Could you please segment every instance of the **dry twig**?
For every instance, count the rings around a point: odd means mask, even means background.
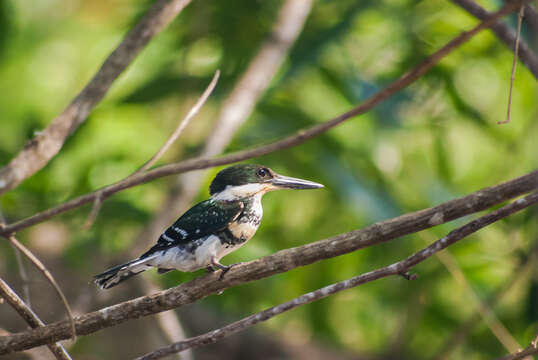
[[[39,318],[9,286],[4,280],[0,278],[0,294],[30,326],[32,328],[43,326],[45,325]],[[71,360],[71,358],[63,346],[59,343],[51,343],[46,345],[58,360]]]
[[[242,319],[216,330],[182,341],[164,347],[137,358],[137,360],[153,360],[191,348],[214,343],[223,338],[298,307],[324,298],[341,291],[349,289],[375,280],[393,275],[402,275],[408,279],[410,269],[440,251],[486,226],[535,204],[538,202],[538,191],[529,195],[490,213],[480,217],[452,231],[447,235],[429,246],[403,260],[397,262],[390,265],[319,289],[302,295],[292,300],[270,308]]]
[[[56,215],[81,206],[87,203],[94,201],[98,193],[109,196],[119,191],[165,176],[182,173],[192,170],[201,169],[232,163],[263,155],[298,145],[323,133],[349,119],[366,112],[398,91],[406,87],[426,73],[443,58],[482,30],[492,25],[501,17],[513,11],[528,0],[519,0],[506,4],[503,8],[489,16],[482,22],[471,30],[464,32],[449,42],[443,47],[395,81],[365,101],[360,105],[333,119],[305,130],[301,130],[296,133],[276,142],[250,149],[215,158],[196,158],[159,167],[131,177],[88,194],[73,199],[55,207],[36,214],[0,229],[0,235],[17,231],[50,218]]]
[[[197,301],[211,294],[219,293],[230,287],[249,282],[337,256],[423,230],[487,208],[538,188],[538,170],[530,174],[497,186],[483,189],[467,196],[449,201],[440,205],[373,224],[365,228],[301,246],[280,251],[271,255],[233,267],[221,281],[218,274],[208,274],[158,293],[123,302],[76,318],[77,335],[86,335],[130,320],[164,311]],[[13,335],[0,337],[0,355],[7,353],[26,349],[70,337],[69,322],[63,321],[40,328]],[[519,206],[526,202],[516,202],[514,206]]]
[[[518,19],[517,26],[516,36],[514,48],[514,54],[511,74],[509,92],[507,111],[507,117],[505,121],[499,121],[498,124],[504,124],[510,122],[511,112],[512,96],[513,92],[513,86],[515,79],[515,75],[517,64],[518,55],[519,49],[519,45],[521,33],[521,25],[524,13],[525,6],[521,5],[518,15]]]

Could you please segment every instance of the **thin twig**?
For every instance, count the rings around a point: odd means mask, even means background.
[[[27,305],[27,306],[31,308],[31,301],[30,294],[29,279],[27,275],[23,260],[19,251],[16,247],[11,244],[14,251],[18,269],[21,280],[22,286],[21,284],[24,301]]]
[[[32,328],[44,326],[44,323],[39,318],[10,287],[4,280],[0,278],[0,294],[28,324]],[[53,355],[59,360],[71,360],[71,358],[65,349],[59,342],[47,344],[47,346]]]
[[[498,124],[504,124],[510,122],[513,86],[515,79],[515,75],[517,63],[518,54],[519,50],[519,45],[521,33],[521,26],[522,20],[524,13],[525,6],[522,4],[519,11],[518,16],[517,29],[515,43],[514,53],[510,83],[508,102],[507,111],[507,117],[505,121],[499,121]]]
[[[520,0],[506,4],[503,8],[489,16],[482,22],[471,30],[462,33],[401,77],[369,98],[360,105],[341,115],[326,122],[298,132],[278,141],[265,145],[214,158],[200,157],[158,167],[74,199],[6,226],[4,230],[0,230],[0,235],[17,231],[48,219],[56,215],[94,201],[98,192],[102,192],[105,196],[109,196],[119,191],[165,176],[182,173],[192,170],[202,169],[236,162],[267,154],[299,145],[358,115],[365,113],[378,104],[409,85],[422,76],[447,55],[481,31],[495,23],[501,17],[511,12],[522,4],[530,0]]]
[[[54,119],[50,125],[38,134],[12,159],[8,165],[0,169],[0,194],[14,188],[24,180],[46,165],[61,149],[67,137],[71,135],[86,119],[92,108],[99,103],[115,80],[154,37],[159,33],[189,4],[191,0],[157,0],[135,26],[127,34],[120,44],[107,58],[92,79],[59,116]]]
[[[499,220],[524,209],[538,202],[538,191],[490,213],[480,217],[452,231],[447,235],[429,246],[403,260],[397,262],[390,265],[319,289],[302,295],[292,300],[270,308],[242,319],[216,330],[169,345],[137,358],[137,360],[153,360],[194,347],[214,343],[223,338],[298,307],[327,297],[338,292],[352,288],[375,280],[393,275],[407,275],[410,269],[440,251],[475,232]]]
[[[515,353],[504,356],[497,359],[498,360],[516,360],[525,358],[528,356],[533,355],[538,353],[538,335],[537,333],[535,337],[533,340],[526,348],[519,351]]]
[[[322,260],[338,256],[442,224],[460,217],[484,210],[494,205],[499,204],[522,193],[513,190],[516,183],[512,181],[495,187],[486,188],[462,198],[452,200],[440,205],[373,224],[365,228],[293,248],[282,250],[271,255],[233,267],[221,281],[218,274],[209,274],[158,293],[129,300],[76,318],[77,335],[85,335],[98,331],[103,328],[113,326],[137,318],[176,308],[199,300],[212,294],[219,293],[230,287],[250,282],[281,273]],[[10,352],[22,350],[70,337],[69,322],[61,321],[42,328],[0,338],[0,355]],[[538,189],[538,177],[531,184],[531,189]],[[506,197],[506,190],[513,196]]]
[[[178,138],[189,123],[196,115],[205,103],[210,95],[213,91],[216,85],[220,75],[220,70],[217,70],[214,75],[212,80],[206,89],[195,104],[188,113],[179,124],[173,133],[157,152],[144,164],[136,171],[132,174],[133,176],[140,173],[145,171],[155,164],[159,159],[169,148]]]
[[[31,308],[31,303],[30,292],[29,281],[20,252],[19,253],[18,249],[11,244],[14,251],[18,269],[22,284],[22,289],[24,301],[29,308]],[[7,223],[2,211],[0,211],[0,229]]]
[[[98,192],[93,203],[91,211],[84,223],[83,228],[85,231],[89,230],[95,221],[102,206],[103,198],[103,194],[102,192]]]
[[[220,70],[217,70],[212,80],[206,89],[191,109],[178,125],[173,133],[155,154],[137,170],[123,180],[124,181],[129,178],[146,171],[148,169],[160,159],[160,158],[178,138],[189,123],[199,111],[205,103],[217,84],[220,74]],[[91,227],[95,220],[102,205],[102,203],[106,196],[103,191],[98,191],[95,198],[91,212],[85,222],[83,227],[86,231]]]
[[[34,265],[47,279],[53,287],[57,293],[61,300],[66,310],[70,324],[71,330],[71,337],[74,342],[76,339],[76,335],[75,322],[73,314],[66,298],[63,292],[52,275],[40,260],[27,248],[21,243],[17,240],[12,233],[8,238],[10,242],[14,247],[28,258]]]

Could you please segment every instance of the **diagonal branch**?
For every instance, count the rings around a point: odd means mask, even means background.
[[[464,32],[449,42],[443,47],[395,81],[369,98],[360,105],[333,119],[305,130],[301,130],[296,133],[278,141],[265,145],[219,157],[213,158],[200,157],[159,167],[108,186],[94,192],[73,199],[55,207],[36,214],[0,229],[0,235],[19,230],[43,221],[59,214],[93,201],[101,192],[104,196],[109,196],[119,191],[165,176],[182,173],[192,170],[201,169],[232,163],[271,153],[277,151],[299,145],[358,115],[365,113],[381,102],[414,82],[428,71],[442,59],[482,30],[491,26],[503,16],[513,11],[530,0],[518,0],[507,4],[498,11],[489,16],[482,22],[471,30]]]
[[[534,77],[538,79],[538,57],[521,38],[520,38],[518,49],[519,50],[517,54],[522,63],[531,71]],[[491,29],[501,41],[505,43],[510,50],[515,50],[517,34],[506,24],[502,23],[498,23],[490,27]],[[473,0],[450,0],[477,18],[483,20],[490,16],[490,13],[483,8]],[[531,6],[527,5],[525,9],[531,12],[533,10]]]
[[[77,335],[86,335],[126,321],[179,307],[196,301],[234,286],[250,282],[322,260],[338,256],[429,228],[485,209],[538,188],[538,170],[503,184],[480,190],[467,196],[449,201],[432,208],[426,209],[376,223],[364,228],[294,248],[286,249],[260,259],[233,267],[221,281],[218,274],[209,274],[158,293],[123,302],[76,318]],[[0,355],[33,347],[67,338],[71,335],[68,321],[62,321],[37,329],[0,338]]]
[[[86,119],[90,112],[102,99],[117,77],[121,74],[153,37],[163,30],[185,6],[189,4],[191,0],[157,0],[131,31],[125,37],[119,45],[108,57],[95,75],[82,91],[78,94],[61,114],[45,129],[37,135],[12,159],[8,165],[0,169],[0,194],[14,188],[25,179],[46,165],[61,149],[67,137],[71,135]]]
[[[4,280],[0,278],[0,294],[31,327],[34,328],[44,326],[44,323],[39,318],[24,302],[9,286]],[[59,360],[71,360],[71,358],[63,346],[59,343],[51,343],[47,345],[53,355]]]
[[[153,360],[199,346],[210,344],[264,321],[303,305],[320,300],[334,294],[375,280],[393,275],[402,275],[408,278],[410,269],[440,251],[486,226],[535,204],[538,202],[538,191],[529,195],[490,213],[474,220],[452,231],[446,236],[407,258],[387,266],[316,290],[302,295],[292,300],[270,308],[242,319],[216,330],[166,346],[137,358],[137,360]]]

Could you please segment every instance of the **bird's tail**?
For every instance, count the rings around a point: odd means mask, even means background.
[[[94,276],[94,281],[97,285],[103,289],[108,289],[131,277],[144,271],[151,267],[150,263],[153,258],[152,256],[148,256],[150,257],[139,258],[131,261],[124,264],[119,265],[109,269],[102,273]]]

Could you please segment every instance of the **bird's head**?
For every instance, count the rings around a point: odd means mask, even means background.
[[[227,168],[220,171],[213,180],[210,186],[210,194],[214,199],[227,200],[235,200],[263,194],[269,191],[281,189],[315,189],[324,187],[322,184],[300,179],[279,175],[271,169],[262,165],[250,164],[239,164]]]

